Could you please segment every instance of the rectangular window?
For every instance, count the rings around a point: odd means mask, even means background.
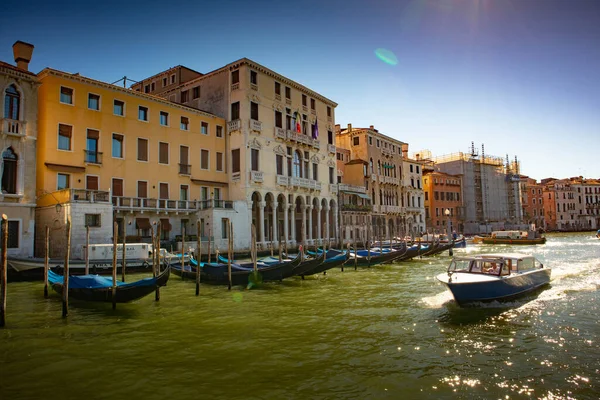
[[[277,95],[281,95],[281,86],[279,82],[275,82],[274,84],[275,90],[275,94]]]
[[[238,102],[236,102],[231,104],[231,121],[236,120],[240,118],[240,103]]]
[[[312,167],[313,176],[313,180],[318,181],[318,164],[314,163],[313,163],[313,169]]]
[[[232,150],[232,173],[239,173],[240,171],[240,149],[236,149]]]
[[[311,97],[310,102],[311,106],[311,110],[315,110],[316,108],[316,103],[315,99],[312,99]]]
[[[224,171],[223,170],[223,153],[219,152],[216,152],[216,170],[220,172]]]
[[[223,127],[218,125],[216,127],[216,137],[218,138],[222,138],[223,136]]]
[[[185,201],[189,199],[188,197],[188,193],[189,189],[188,185],[180,185],[180,200],[181,200]]]
[[[191,165],[189,165],[189,147],[185,146],[180,146],[179,174],[190,175],[191,173]]]
[[[291,99],[291,88],[289,87],[285,87],[285,95],[286,99]]]
[[[276,154],[276,167],[277,175],[283,175],[283,156],[278,154],[277,156]]]
[[[227,218],[222,218],[221,221],[221,227],[222,235],[222,239],[227,239],[229,235],[228,236],[229,230],[229,219]]]
[[[380,146],[380,141],[378,138],[376,141],[376,147],[379,148]]]
[[[333,133],[332,131],[328,131],[328,144],[333,145]]]
[[[257,72],[255,71],[250,71],[250,83],[256,85],[257,85]]]
[[[160,183],[159,186],[159,198],[162,199],[169,199],[169,187],[168,183]]]
[[[159,163],[162,164],[169,164],[169,143],[159,142]]]
[[[100,108],[100,96],[98,95],[89,93],[88,96],[88,109],[95,110],[99,110]]]
[[[94,176],[88,175],[86,177],[86,189],[89,190],[98,190],[99,188],[98,176]]]
[[[251,171],[259,171],[259,150],[257,149],[251,149]]]
[[[198,99],[200,96],[200,88],[201,87],[197,86],[192,89],[192,95],[193,99]]]
[[[307,104],[307,96],[303,94],[302,95],[302,106],[305,106],[306,108]]]
[[[360,140],[359,136],[355,136],[353,139],[353,144],[354,146],[358,146],[360,142],[359,138]]]
[[[203,170],[208,170],[209,168],[209,151],[207,150],[202,149],[200,155],[200,168]]]
[[[160,124],[164,126],[168,126],[169,124],[169,116],[168,112],[161,111],[160,114]]]
[[[292,122],[291,109],[287,108],[286,109],[286,129],[288,130],[292,130]]]
[[[282,115],[283,114],[279,111],[275,111],[275,125],[276,127],[283,128]]]
[[[189,130],[189,119],[186,117],[181,117],[180,129],[185,131]]]
[[[329,117],[329,119],[332,115],[331,111],[332,111],[331,107],[329,106],[327,106],[327,117]]]
[[[138,181],[137,184],[137,197],[140,198],[147,198],[148,194],[148,183],[145,181]]]
[[[85,214],[85,226],[94,227],[100,227],[101,225],[101,215],[99,214]]]
[[[150,93],[150,85],[145,85],[144,90],[145,93]]]
[[[329,167],[329,182],[330,184],[334,184],[335,182],[334,168],[333,167]]]
[[[168,80],[165,76],[165,78],[162,78],[162,86],[165,87],[168,85]]]
[[[301,124],[302,129],[302,133],[306,135],[308,134],[307,125],[307,116],[303,114],[302,117],[302,126]]]
[[[208,135],[209,130],[209,126],[208,123],[204,122],[201,122],[201,134]]]
[[[69,104],[72,105],[73,103],[73,93],[74,93],[73,89],[61,86],[60,91],[60,102],[65,104]]]
[[[63,189],[70,188],[70,175],[61,173],[57,173],[57,190],[61,190]]]
[[[235,70],[231,72],[231,82],[232,84],[236,84],[239,83],[239,70]]]
[[[201,200],[206,201],[204,200],[208,200],[208,187],[201,187]]]
[[[119,178],[112,178],[112,194],[115,196],[123,196],[124,194],[124,190],[123,179]]]
[[[251,119],[258,121],[259,119],[258,108],[258,104],[253,102],[251,102]]]
[[[113,133],[112,138],[112,157],[115,158],[124,158],[124,136],[120,134]]]
[[[148,161],[148,139],[138,138],[137,141],[137,160],[140,161]]]
[[[177,83],[176,82],[176,76],[177,75],[173,74],[171,76],[171,84]]]
[[[122,101],[118,100],[114,100],[113,111],[114,115],[123,116],[124,116],[124,111],[125,103]]]
[[[142,121],[148,121],[148,109],[147,107],[139,106],[138,111],[138,119]]]
[[[155,82],[152,82],[151,85],[151,91],[154,92],[156,87],[155,84]]]
[[[216,200],[221,200],[221,189],[215,187],[213,190],[213,198]]]
[[[62,150],[66,150],[70,151],[71,149],[72,130],[72,126],[67,125],[59,124],[58,131],[58,149]]]
[[[189,94],[188,90],[183,90],[185,91],[181,91],[181,97],[180,95],[181,103],[186,103],[188,100]]]
[[[7,248],[19,248],[19,241],[20,237],[19,232],[19,226],[20,222],[18,221],[8,221],[8,229]],[[1,236],[1,231],[0,233],[0,238]]]

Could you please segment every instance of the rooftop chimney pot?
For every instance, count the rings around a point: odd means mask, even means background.
[[[14,59],[17,65],[17,68],[21,69],[28,72],[28,65],[31,60],[32,55],[34,47],[33,45],[22,41],[16,41],[13,45],[13,49]]]
[[[352,130],[352,124],[349,123],[348,126],[347,130],[349,131],[347,132],[351,132]]]

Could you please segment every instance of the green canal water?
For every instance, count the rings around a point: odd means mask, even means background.
[[[15,282],[8,285],[7,328],[0,330],[0,399],[292,399],[502,398],[593,399],[600,398],[600,241],[589,234],[550,235],[546,246],[479,246],[457,251],[466,253],[518,251],[533,254],[553,270],[551,286],[531,297],[506,304],[495,303],[464,309],[457,307],[445,289],[433,277],[447,268],[448,255],[367,269],[330,271],[327,275],[268,284],[259,289],[247,290],[201,285],[201,296],[195,297],[195,284],[172,276],[158,303],[150,296],[132,304],[119,305],[115,312],[108,305],[71,302],[69,318],[61,319],[61,302],[56,293],[44,300],[41,282]]]

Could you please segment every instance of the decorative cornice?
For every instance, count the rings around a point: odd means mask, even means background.
[[[41,80],[50,75],[66,79],[77,81],[86,84],[98,86],[107,89],[127,94],[136,97],[160,103],[200,115],[211,118],[221,118],[213,114],[191,107],[172,102],[160,97],[140,92],[130,89],[124,88],[104,82],[96,80],[79,75],[72,74],[50,68],[46,68],[38,74],[38,78]]]
[[[277,103],[273,103],[273,109],[277,111],[282,112],[284,111],[284,107],[281,104]]]
[[[254,94],[248,94],[248,99],[256,103],[260,104],[261,100],[260,102],[261,98],[258,95]]]
[[[274,153],[285,156],[286,154],[286,152],[280,144],[273,149]]]
[[[252,148],[260,150],[262,147],[261,143],[260,142],[257,138],[253,138],[249,143],[249,147]]]
[[[313,163],[319,163],[319,159],[317,155],[315,155],[317,154],[313,155],[310,159]]]
[[[331,167],[335,167],[336,163],[336,162],[330,159],[327,164],[327,165]]]

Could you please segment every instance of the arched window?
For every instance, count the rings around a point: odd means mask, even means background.
[[[299,151],[295,151],[293,157],[293,176],[296,177],[302,177],[302,166],[301,155]]]
[[[20,115],[20,94],[17,90],[14,84],[8,87],[5,92],[4,113],[4,118],[18,120]]]
[[[370,167],[370,173],[372,174],[374,173],[374,169],[373,160],[371,157],[369,165]]]
[[[10,147],[2,153],[3,165],[0,171],[2,174],[1,187],[2,193],[11,194],[17,194],[17,156],[11,147]]]

